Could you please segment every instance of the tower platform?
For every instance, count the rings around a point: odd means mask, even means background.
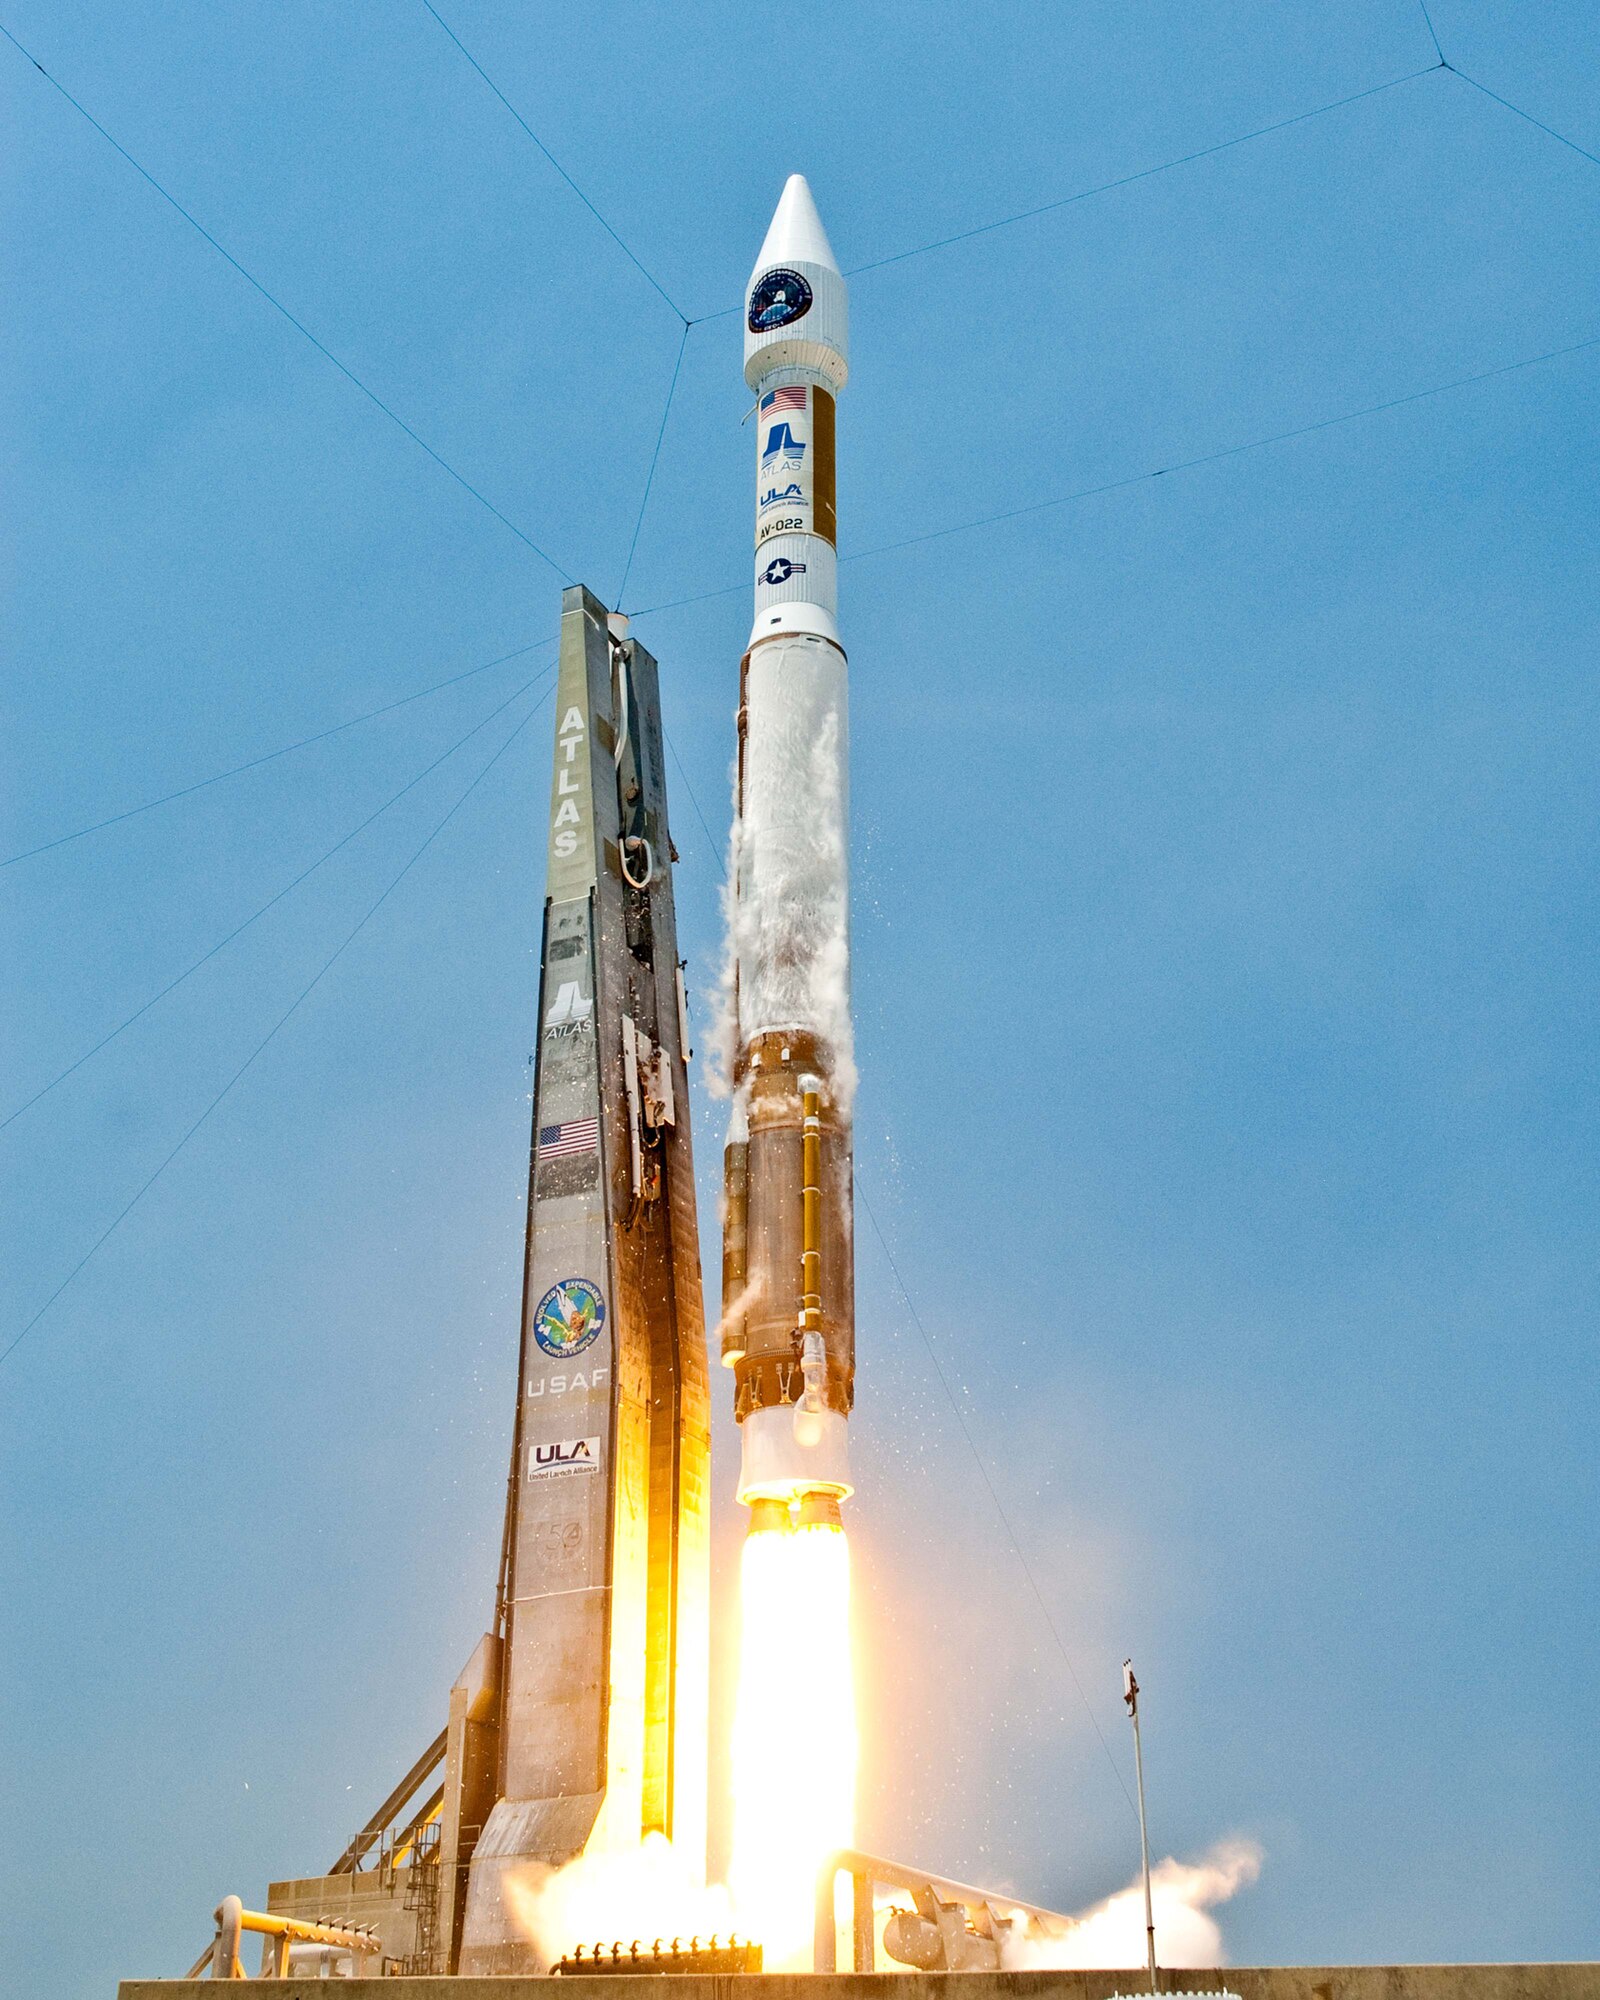
[[[645,1976],[560,1979],[521,1976],[342,1980],[336,1984],[304,1978],[267,1982],[276,2000],[317,2000],[335,1990],[345,2000],[625,2000],[770,2000],[891,2000],[882,1989],[894,1984],[893,2000],[1110,2000],[1113,1995],[1138,1996],[1147,1989],[1142,1969],[1000,1973],[771,1974],[730,1977]],[[1600,2000],[1600,1962],[1562,1962],[1519,1964],[1366,1965],[1166,1970],[1159,1976],[1163,1993],[1229,1993],[1241,2000]],[[118,2000],[203,2000],[217,1990],[209,1980],[128,1980],[118,1986]]]

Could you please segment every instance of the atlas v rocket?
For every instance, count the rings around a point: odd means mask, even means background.
[[[836,401],[849,373],[847,290],[805,179],[789,178],[752,273],[745,304],[744,375],[756,398],[755,619],[741,668],[731,902],[734,1106],[725,1153],[722,1363],[735,1373],[735,1414],[742,1432],[738,1497],[752,1509],[752,1531],[793,1517],[838,1520],[838,1502],[852,1491],[846,1440],[855,1376],[851,1108],[854,1080],[850,1015],[847,847],[847,668],[837,624]]]
[[[463,1973],[535,1969],[506,1896],[506,1874],[666,1832],[696,1867],[704,1857],[707,1699],[707,1395],[685,1064],[689,1033],[675,935],[655,663],[585,591],[565,596],[551,816],[518,1425],[508,1545],[496,1801],[472,1852],[458,1962]],[[835,404],[847,374],[847,290],[804,179],[789,179],[752,274],[746,303],[745,376],[756,397],[755,622],[741,667],[731,917],[736,1055],[727,1150],[722,1361],[733,1371],[742,1450],[738,1492],[757,1528],[830,1518],[852,1489],[845,1440],[855,1372],[850,1105],[854,1079],[848,989],[846,662],[836,623]]]
[[[563,598],[549,819],[517,1408],[495,1624],[450,1692],[448,1726],[326,1874],[273,1884],[269,1907],[288,1917],[334,1913],[375,1926],[387,1956],[408,1970],[492,1974],[546,1970],[516,1911],[517,1884],[583,1854],[631,1851],[657,1830],[698,1870],[705,1855],[708,1714],[708,1385],[687,1088],[688,1022],[676,936],[656,662],[595,597],[575,586]],[[851,1111],[854,1078],[848,990],[846,662],[836,623],[835,407],[847,374],[847,291],[804,179],[787,181],[746,295],[745,377],[756,398],[755,623],[741,664],[731,910],[733,1108],[726,1155],[722,1361],[733,1373],[742,1447],[738,1489],[755,1529],[833,1522],[851,1489],[846,1442],[854,1373]]]

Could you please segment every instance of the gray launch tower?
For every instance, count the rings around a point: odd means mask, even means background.
[[[472,1855],[459,1959],[464,1974],[537,1969],[503,1901],[505,1870],[530,1861],[561,1864],[588,1846],[630,1848],[657,1829],[698,1860],[705,1851],[709,1410],[686,1071],[687,1014],[676,942],[656,663],[585,590],[564,593],[536,1080],[518,1415],[507,1533],[498,1797]]]
[[[662,1831],[697,1870],[705,1858],[709,1649],[709,1404],[688,1100],[686,1001],[677,947],[656,662],[586,589],[571,587],[563,597],[550,809],[518,1392],[495,1623],[451,1692],[447,1728],[326,1875],[271,1885],[271,1911],[375,1925],[386,1957],[407,1971],[494,1974],[545,1970],[517,1922],[506,1882],[589,1852],[634,1850],[649,1832]]]

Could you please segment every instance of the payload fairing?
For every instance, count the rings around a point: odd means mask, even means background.
[[[752,274],[746,298],[745,379],[756,395],[755,619],[741,671],[731,902],[734,1108],[725,1155],[722,1362],[734,1372],[742,1451],[738,1492],[757,1526],[772,1508],[836,1520],[838,1502],[852,1491],[846,1441],[854,1374],[851,1106],[854,1078],[849,997],[846,660],[837,629],[835,403],[848,375],[847,290],[803,176],[788,180]]]

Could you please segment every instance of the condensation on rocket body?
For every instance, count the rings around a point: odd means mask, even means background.
[[[730,915],[735,1007],[735,1098],[725,1162],[722,1362],[733,1370],[742,1442],[739,1498],[756,1510],[781,1502],[826,1515],[852,1490],[846,1444],[854,1371],[851,1109],[855,1080],[850,1016],[847,833],[847,669],[836,621],[835,400],[848,375],[847,292],[805,180],[789,178],[751,277],[746,299],[745,377],[756,396],[755,620],[742,668]]]

